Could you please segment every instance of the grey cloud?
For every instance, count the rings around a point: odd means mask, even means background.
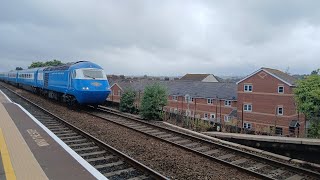
[[[59,59],[66,61],[85,60],[91,60],[103,66],[108,73],[121,74],[181,75],[188,72],[207,73],[212,73],[220,75],[245,75],[262,66],[272,67],[284,70],[289,66],[291,71],[295,73],[308,73],[315,68],[320,66],[318,49],[320,48],[320,27],[319,23],[320,13],[317,9],[320,5],[319,1],[281,1],[269,0],[255,1],[251,0],[243,1],[211,1],[207,0],[199,1],[166,0],[157,2],[141,0],[134,1],[94,0],[63,1],[55,0],[44,1],[31,0],[27,1],[7,1],[1,2],[0,11],[0,60],[2,69],[11,69],[17,66],[27,67],[32,61],[40,60]]]

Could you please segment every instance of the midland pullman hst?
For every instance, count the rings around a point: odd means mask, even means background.
[[[104,103],[110,92],[110,86],[105,73],[99,65],[88,61],[78,61],[80,62],[68,63],[61,66],[37,68],[0,73],[0,80],[31,91],[38,94],[44,95],[52,99],[64,102],[70,105],[78,104],[83,105],[98,105]]]

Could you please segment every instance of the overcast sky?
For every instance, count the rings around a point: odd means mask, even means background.
[[[0,70],[9,70],[19,66],[25,68],[34,61],[42,61],[56,59],[66,62],[82,60],[90,60],[102,66],[108,74],[141,75],[182,75],[186,73],[210,73],[218,75],[247,75],[262,67],[275,68],[295,74],[309,73],[315,69],[320,68],[320,1],[295,0],[234,0],[218,1],[210,0],[205,1],[197,0],[164,0],[158,1],[144,0],[23,0],[1,0],[0,5]]]

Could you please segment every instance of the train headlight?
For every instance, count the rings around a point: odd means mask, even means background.
[[[82,87],[82,90],[89,90],[89,87]]]

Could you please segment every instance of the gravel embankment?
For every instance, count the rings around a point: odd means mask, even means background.
[[[80,128],[83,129],[99,139],[114,147],[164,175],[172,179],[203,179],[258,179],[254,177],[238,170],[230,167],[210,160],[174,146],[170,144],[163,142],[134,131],[105,121],[101,119],[93,117],[84,113],[70,110],[66,107],[54,102],[50,101],[26,91],[9,86],[20,94],[54,113],[59,115],[62,118]]]

